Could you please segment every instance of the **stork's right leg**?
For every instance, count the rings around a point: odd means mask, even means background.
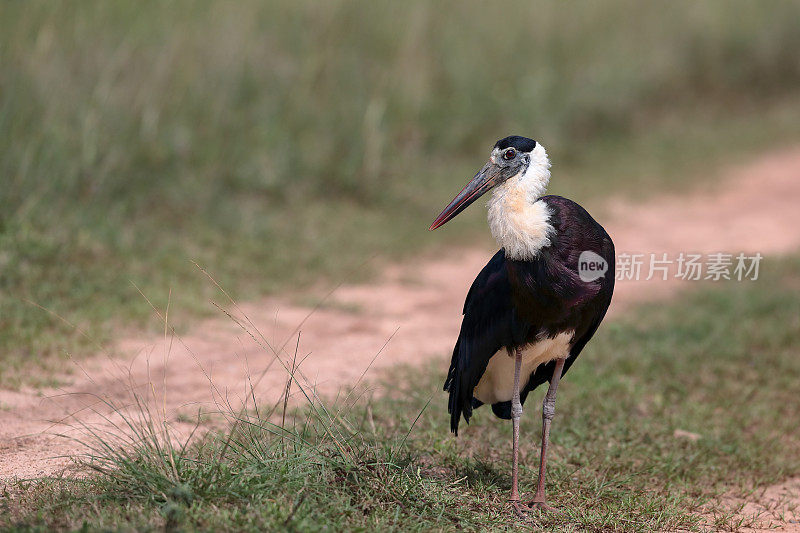
[[[543,402],[542,411],[542,432],[541,451],[539,469],[539,474],[536,493],[533,500],[526,504],[531,508],[555,510],[546,504],[545,489],[545,483],[547,452],[549,442],[550,426],[555,413],[556,392],[562,373],[565,361],[564,357],[556,360],[553,374],[551,378],[549,387]]]
[[[522,351],[518,347],[515,351],[515,369],[512,396],[512,404],[511,409],[513,436],[512,437],[512,483],[510,501],[517,515],[522,516],[523,509],[521,508],[518,487],[518,461],[519,447],[520,419],[523,411],[520,399],[520,377],[522,357]]]

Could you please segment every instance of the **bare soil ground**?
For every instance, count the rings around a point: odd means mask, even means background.
[[[249,331],[227,317],[203,321],[182,337],[124,338],[108,353],[75,364],[79,369],[62,379],[70,385],[57,390],[0,391],[0,478],[25,478],[60,473],[70,466],[70,456],[83,451],[79,444],[52,434],[75,432],[60,422],[101,423],[106,412],[98,398],[108,398],[123,403],[129,401],[131,388],[167,390],[165,405],[169,419],[179,422],[202,407],[213,412],[216,402],[224,398],[235,403],[247,397],[251,382],[260,401],[273,402],[282,395],[287,373],[272,355],[275,349],[284,361],[290,361],[297,345],[302,375],[321,394],[332,394],[358,380],[369,366],[371,372],[401,364],[419,365],[436,359],[444,364],[459,329],[461,308],[468,286],[494,250],[486,249],[450,249],[436,257],[417,258],[400,265],[390,265],[376,283],[339,286],[315,308],[293,304],[283,297],[233,306],[221,296],[220,301]],[[610,203],[601,222],[614,239],[618,253],[667,253],[672,260],[680,253],[757,252],[770,256],[800,249],[800,147],[768,154],[750,163],[730,169],[725,178],[688,196],[676,195],[636,204],[621,199]],[[776,526],[800,528],[790,510],[800,502],[800,481],[793,479],[780,486],[756,491],[741,512],[767,514]],[[656,277],[649,281],[620,281],[611,308],[611,318],[640,302],[679,295],[691,282]],[[642,277],[648,275],[646,261]]]
[[[754,490],[751,496],[745,499],[737,498],[731,498],[727,503],[729,508],[738,510],[739,515],[747,518],[754,517],[760,529],[749,529],[745,531],[769,531],[800,532],[800,477],[795,477],[776,485],[758,488]]]

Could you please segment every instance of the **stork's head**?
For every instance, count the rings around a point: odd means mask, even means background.
[[[549,159],[543,146],[532,139],[519,136],[509,136],[496,142],[485,165],[439,215],[429,229],[434,230],[448,222],[485,193],[496,188],[499,193],[502,189],[512,186],[519,187],[527,193],[532,201],[543,194],[549,181]]]

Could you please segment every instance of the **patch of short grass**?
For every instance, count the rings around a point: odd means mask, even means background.
[[[738,516],[721,502],[720,495],[744,495],[753,488],[800,473],[797,409],[800,333],[800,259],[766,260],[759,281],[712,283],[664,304],[649,305],[605,325],[560,386],[547,482],[550,501],[563,512],[532,515],[525,525],[543,531],[733,530],[758,521]],[[20,530],[63,529],[274,530],[512,530],[521,524],[508,510],[510,427],[482,407],[457,439],[449,434],[445,394],[439,391],[446,362],[441,360],[424,369],[399,369],[379,387],[385,394],[357,402],[358,394],[327,404],[305,389],[309,401],[287,418],[254,408],[224,410],[232,428],[211,433],[185,448],[154,449],[152,436],[163,430],[157,424],[132,446],[104,448],[105,436],[93,441],[93,465],[101,472],[82,480],[54,479],[9,483],[4,490],[2,527]],[[522,490],[534,489],[539,441],[539,404],[543,390],[528,399],[522,427]]]
[[[363,278],[376,255],[388,260],[411,250],[467,240],[485,219],[479,208],[465,215],[456,229],[427,234],[427,223],[481,163],[492,141],[513,132],[532,135],[547,146],[555,164],[552,192],[568,194],[587,206],[610,194],[638,195],[692,184],[716,165],[800,136],[800,103],[795,99],[800,70],[792,51],[799,48],[796,2],[773,2],[767,10],[750,2],[673,3],[667,8],[638,2],[516,3],[495,11],[482,1],[394,6],[360,2],[238,2],[234,5],[96,1],[83,3],[5,2],[0,28],[0,385],[35,384],[66,356],[97,351],[73,326],[38,308],[38,304],[103,341],[144,326],[151,312],[131,282],[164,304],[171,288],[175,315],[189,318],[206,311],[210,289],[189,261],[193,259],[211,271],[242,300],[323,280]]]

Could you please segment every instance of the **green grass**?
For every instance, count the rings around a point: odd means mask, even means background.
[[[794,56],[800,41],[795,25],[800,9],[794,2],[772,2],[768,8],[751,2],[673,2],[667,7],[637,2],[517,3],[495,8],[481,2],[388,4],[329,2],[158,3],[160,2],[5,2],[0,24],[0,385],[37,384],[35,367],[58,368],[65,354],[95,351],[74,328],[36,306],[42,306],[101,340],[145,326],[150,311],[130,281],[162,305],[171,289],[175,315],[190,318],[206,311],[210,289],[189,260],[199,261],[242,300],[319,281],[364,277],[370,257],[390,258],[414,249],[467,239],[479,226],[479,208],[465,217],[458,229],[427,235],[426,224],[479,165],[493,141],[512,132],[534,135],[548,147],[555,162],[553,192],[567,193],[590,206],[609,194],[639,195],[687,185],[713,166],[798,137],[800,65]]]
[[[82,480],[62,479],[10,482],[4,490],[0,527],[18,531],[59,529],[104,530],[385,530],[405,531],[506,530],[520,525],[508,510],[510,426],[482,408],[457,439],[449,434],[445,395],[440,390],[446,362],[442,360],[427,368],[392,372],[389,395],[369,400],[342,399],[335,405],[312,399],[282,423],[281,409],[222,407],[231,428],[212,432],[189,447],[165,446],[163,421],[143,403],[138,415],[128,415],[136,432],[131,447],[116,447],[112,438],[102,432],[87,440],[96,474]],[[542,531],[732,530],[756,522],[719,503],[719,494],[742,496],[757,487],[800,473],[800,441],[796,436],[800,334],[800,258],[766,261],[759,281],[708,284],[667,304],[648,305],[604,326],[560,386],[547,481],[549,498],[563,513],[533,515],[527,525]],[[543,391],[537,391],[528,401],[522,427],[522,489],[534,489],[539,441],[539,404]],[[676,429],[698,434],[698,440],[675,437]]]

